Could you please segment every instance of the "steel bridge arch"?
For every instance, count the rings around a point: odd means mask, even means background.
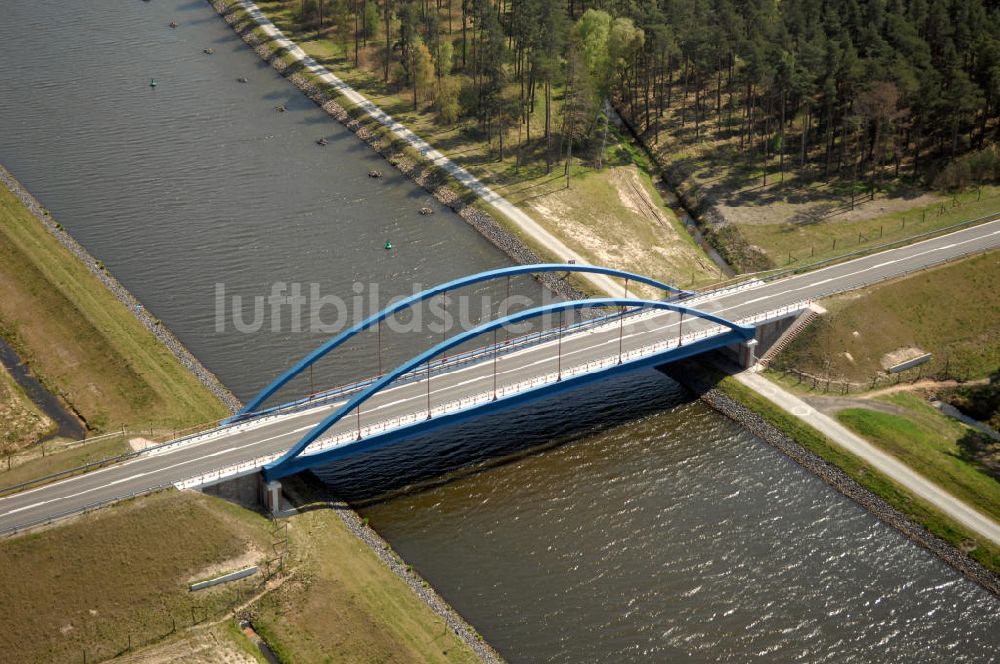
[[[332,338],[315,349],[265,387],[238,412],[226,422],[232,422],[252,414],[254,410],[289,382],[326,355],[359,333],[368,329],[402,310],[447,291],[487,281],[524,274],[563,272],[590,273],[618,277],[648,285],[661,290],[679,295],[692,295],[693,293],[642,275],[607,267],[582,264],[545,263],[547,264],[516,265],[482,272],[453,280],[424,290],[390,305]]]
[[[293,462],[306,448],[347,415],[396,379],[452,348],[476,337],[502,327],[549,313],[587,308],[606,307],[635,308],[647,308],[673,311],[709,321],[727,327],[742,340],[748,340],[756,334],[755,326],[740,324],[710,313],[682,305],[665,301],[630,298],[594,298],[574,301],[554,303],[515,313],[483,324],[473,329],[461,333],[439,343],[390,371],[356,394],[336,411],[320,422],[282,456],[263,467],[262,472],[266,479],[273,479],[281,473],[282,467]]]

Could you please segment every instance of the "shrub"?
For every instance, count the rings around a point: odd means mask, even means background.
[[[968,154],[952,161],[934,178],[934,186],[939,189],[952,190],[958,190],[975,185],[1000,181],[1000,153],[994,145],[986,149]]]

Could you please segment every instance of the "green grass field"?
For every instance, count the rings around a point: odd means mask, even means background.
[[[35,219],[9,190],[0,186],[0,334],[8,340],[49,390],[64,397],[85,419],[91,431],[101,432],[123,425],[179,428],[217,419],[228,414],[221,402],[159,342],[93,274]]]
[[[350,532],[339,516],[327,508],[302,513],[290,520],[289,533],[293,548],[294,564],[301,566],[294,580],[263,599],[255,608],[258,618],[254,624],[284,662],[333,662],[355,664],[385,662],[470,663],[480,661],[426,605],[359,540]]]
[[[475,656],[414,593],[347,529],[338,514],[326,508],[283,519],[276,528],[263,516],[215,497],[170,490],[115,505],[35,533],[0,540],[0,614],[5,616],[0,645],[6,662],[81,662],[85,650],[88,662],[103,661],[125,652],[131,635],[133,649],[145,648],[153,662],[210,662],[234,648],[257,658],[252,645],[236,630],[230,613],[248,599],[255,626],[286,662],[475,662]],[[257,563],[263,572],[247,579],[192,593],[188,584]],[[284,569],[260,599],[249,599],[264,590],[261,584],[268,562],[286,551]],[[221,650],[215,640],[227,642]]]
[[[933,360],[920,370],[924,376],[939,373],[970,379],[985,377],[1000,367],[1000,252],[994,251],[918,273],[902,279],[831,298],[821,302],[829,311],[813,323],[777,356],[775,368],[792,368],[812,374],[866,384],[883,368],[883,357],[901,348],[916,348],[933,354]]]
[[[130,634],[134,648],[165,638],[192,626],[192,609],[197,622],[226,610],[235,599],[235,585],[249,591],[252,581],[248,580],[192,595],[188,589],[189,580],[214,567],[228,570],[229,561],[245,558],[255,563],[270,551],[269,523],[265,518],[225,502],[197,494],[168,491],[111,507],[41,532],[0,540],[0,615],[4,616],[5,629],[0,631],[0,650],[9,661],[25,662],[81,661],[85,649],[91,662],[110,658],[127,648]]]
[[[860,408],[845,409],[838,413],[838,419],[850,429],[899,459],[918,472],[976,508],[1000,521],[1000,483],[975,465],[964,459],[957,441],[969,431],[968,427],[945,416],[921,399],[911,394],[900,393],[878,398],[902,408],[903,414],[897,415]]]

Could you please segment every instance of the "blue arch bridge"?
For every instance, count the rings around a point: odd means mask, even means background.
[[[719,311],[719,291],[700,294],[686,291],[645,276],[599,266],[575,264],[533,264],[496,269],[447,282],[400,300],[331,338],[279,376],[224,424],[223,430],[247,429],[289,421],[289,432],[303,432],[291,446],[176,485],[181,487],[211,484],[232,477],[260,472],[266,482],[265,498],[275,509],[281,478],[443,426],[504,409],[626,371],[664,364],[723,347],[732,347],[746,367],[754,363],[754,346],[761,327],[795,316],[810,304],[796,301],[743,319],[732,320]],[[381,356],[381,329],[386,320],[423,302],[478,283],[547,272],[600,274],[624,280],[624,295],[555,302],[496,317],[446,338],[395,367],[383,371]],[[374,328],[379,340],[379,372],[366,380],[278,406],[264,407],[284,386],[356,336]],[[548,328],[516,338],[507,338],[506,328],[542,317],[559,321]],[[651,298],[628,296],[629,285],[638,284],[663,295]],[[448,351],[476,340],[483,342],[473,349],[448,355]],[[585,310],[595,313],[577,320],[573,313]],[[715,313],[698,308],[700,304],[718,309]]]

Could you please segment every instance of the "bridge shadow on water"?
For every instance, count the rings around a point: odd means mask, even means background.
[[[384,448],[341,460],[311,471],[335,495],[356,507],[364,507],[410,493],[418,492],[477,474],[645,417],[665,411],[695,399],[695,395],[657,369],[641,369],[621,374],[566,392],[400,441]]]

